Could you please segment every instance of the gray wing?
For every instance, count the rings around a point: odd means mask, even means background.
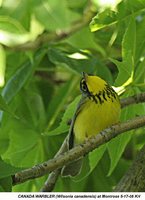
[[[72,149],[74,146],[74,134],[73,129],[75,121],[78,115],[81,111],[83,107],[82,105],[86,102],[86,98],[84,97],[82,97],[77,107],[74,115],[72,120],[69,132],[68,141],[68,149]]]
[[[74,176],[78,175],[81,171],[82,166],[83,162],[83,158],[82,157],[78,159],[73,161],[69,164],[63,167],[61,171],[61,175],[65,177],[68,176]],[[86,98],[82,97],[79,103],[73,118],[72,121],[68,137],[68,149],[72,149],[74,146],[74,134],[73,129],[75,121],[78,115],[81,111],[83,107],[82,105],[86,102]]]

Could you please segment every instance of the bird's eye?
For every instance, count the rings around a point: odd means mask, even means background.
[[[87,92],[88,88],[87,89],[86,81],[83,79],[80,84],[80,88],[82,92]]]

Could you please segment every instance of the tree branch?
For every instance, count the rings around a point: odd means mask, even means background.
[[[96,12],[95,14],[92,10],[92,4],[91,0],[89,0],[86,9],[84,11],[84,15],[83,13],[82,19],[79,20],[79,22],[74,23],[70,28],[64,31],[60,30],[58,31],[57,29],[55,32],[45,33],[42,34],[35,39],[35,41],[31,41],[21,45],[11,47],[7,47],[8,49],[18,51],[34,50],[40,47],[44,44],[61,41],[62,40],[67,38],[68,37],[69,37],[76,32],[80,30],[84,27],[89,24],[92,19],[95,16]]]
[[[130,97],[125,98],[120,100],[121,104],[121,108],[123,108],[130,105],[135,104],[141,103],[145,102],[145,91],[144,93],[140,93]]]
[[[39,164],[31,168],[24,170],[20,172],[16,173],[13,179],[13,185],[17,184],[22,183],[30,179],[32,179],[40,177],[57,169],[61,168],[65,165],[70,163],[74,160],[87,154],[91,151],[103,144],[111,140],[111,139],[124,132],[144,126],[145,126],[145,116],[141,116],[143,117],[138,117],[129,121],[118,124],[106,129],[100,133],[95,136],[88,139],[87,141],[82,144],[77,146],[65,153],[61,154],[55,158],[47,161],[41,164]]]
[[[115,192],[144,192],[145,190],[145,144],[144,146],[138,154],[132,165],[129,169],[127,173],[124,176],[117,185],[114,191]]]
[[[49,192],[53,190],[55,186],[56,183],[61,171],[61,169],[58,169],[54,171],[49,174],[49,176],[44,185],[41,189],[40,191],[43,192]],[[129,105],[136,103],[140,103],[145,101],[145,93],[140,93],[142,94],[138,94],[127,98],[121,99],[121,107],[123,108]],[[61,152],[61,150],[62,146],[59,151],[60,152]],[[59,154],[59,153],[57,153],[57,157]],[[62,144],[63,148],[65,147]]]

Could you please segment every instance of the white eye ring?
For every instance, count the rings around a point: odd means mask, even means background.
[[[85,80],[82,80],[80,83],[80,88],[82,92],[87,92],[88,90]]]
[[[83,91],[87,91],[87,88],[86,83],[83,83],[82,85],[82,89]]]

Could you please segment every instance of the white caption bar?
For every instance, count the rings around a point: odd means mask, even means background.
[[[61,199],[69,200],[73,199],[74,200],[83,200],[81,199],[88,200],[114,200],[112,199],[116,200],[125,199],[145,200],[145,193],[132,193],[134,192],[128,193],[123,193],[125,192],[119,193],[111,193],[106,192],[102,193],[89,193],[91,192],[83,193],[62,193],[25,193],[17,193],[11,192],[13,193],[0,193],[0,199],[5,200],[16,200],[29,199],[33,200],[37,199],[38,200],[47,199],[54,200],[58,199],[63,200]]]

